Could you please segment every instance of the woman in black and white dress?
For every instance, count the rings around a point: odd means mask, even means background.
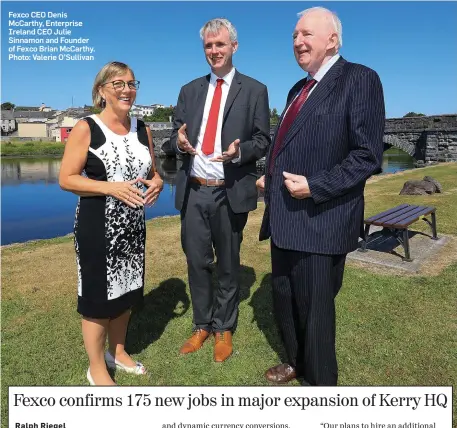
[[[136,374],[144,374],[146,370],[142,364],[134,361],[125,351],[124,346],[131,308],[142,302],[144,285],[145,237],[144,206],[154,203],[163,187],[163,182],[155,170],[151,131],[140,121],[128,115],[135,100],[139,84],[132,71],[125,63],[113,62],[104,66],[96,76],[92,92],[94,106],[103,108],[100,114],[87,117],[75,125],[66,144],[60,172],[59,182],[62,188],[80,196],[76,212],[74,231],[78,274],[78,311],[82,316],[82,333],[90,364],[86,375],[91,385],[114,385],[105,365]],[[106,335],[109,343],[109,349],[104,353]]]

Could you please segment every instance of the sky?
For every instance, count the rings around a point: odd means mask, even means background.
[[[154,104],[175,105],[181,87],[188,82],[209,72],[198,31],[208,19],[224,16],[234,24],[238,32],[239,49],[234,56],[234,64],[237,69],[267,85],[271,108],[283,109],[289,89],[306,74],[297,64],[293,55],[292,35],[297,19],[297,13],[309,7],[323,6],[337,13],[343,24],[343,44],[340,54],[349,61],[360,63],[373,69],[379,74],[384,90],[387,117],[401,117],[411,111],[431,115],[457,112],[457,2],[449,2],[254,2],[175,2],[121,1],[99,2],[13,2],[1,1],[1,102],[9,101],[17,105],[38,106],[43,103],[55,109],[64,109],[73,106],[91,105],[91,91],[95,76],[103,65],[114,60],[128,63],[141,83],[135,103],[147,105]],[[9,26],[8,12],[29,13],[33,11],[67,13],[68,17],[62,21],[82,21],[84,26],[73,28],[71,38],[89,38],[88,46],[95,48],[94,61],[14,61],[8,59],[10,45],[8,32]],[[16,36],[18,38],[47,36]]]

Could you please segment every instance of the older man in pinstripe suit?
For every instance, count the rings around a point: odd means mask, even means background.
[[[357,248],[358,238],[362,231],[364,212],[364,188],[366,180],[380,168],[382,160],[385,111],[382,85],[376,72],[362,65],[348,62],[339,55],[342,39],[341,23],[335,14],[323,8],[312,8],[301,13],[293,35],[294,54],[299,65],[309,75],[293,86],[288,95],[287,104],[266,159],[265,175],[258,180],[257,185],[265,190],[265,213],[260,232],[260,240],[271,237],[272,281],[275,315],[288,358],[287,362],[267,370],[266,378],[273,383],[285,383],[296,377],[303,379],[303,384],[318,385],[337,385],[338,373],[335,346],[335,298],[342,284],[346,254]]]

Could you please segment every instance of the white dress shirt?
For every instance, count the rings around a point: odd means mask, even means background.
[[[235,72],[235,67],[228,74],[222,77],[224,81],[221,86],[222,94],[218,118],[216,136],[214,147],[214,153],[206,156],[201,150],[212,101],[215,90],[219,77],[211,72],[210,80],[206,99],[204,109],[202,121],[197,141],[196,149],[197,153],[193,158],[193,166],[189,175],[209,179],[224,179],[224,171],[222,162],[212,162],[208,160],[222,155],[221,138],[221,134],[224,110],[229,90],[233,80]]]
[[[308,75],[308,80],[313,78],[317,82],[313,87],[310,92],[308,96],[312,93],[315,88],[323,78],[325,75],[329,70],[337,61],[340,57],[340,55],[336,53],[328,62],[321,66],[317,73],[314,76]]]
[[[317,83],[312,87],[308,95],[308,98],[314,90],[325,75],[329,70],[337,61],[340,57],[340,55],[336,53],[328,62],[321,66],[317,73],[314,76],[314,77],[309,74],[308,73],[307,80],[308,81],[312,79],[316,80]],[[300,91],[299,91],[294,99],[302,92]],[[287,110],[289,109],[292,102],[291,102]]]

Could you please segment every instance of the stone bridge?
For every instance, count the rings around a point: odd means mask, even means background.
[[[386,146],[394,146],[408,153],[418,161],[431,162],[448,162],[457,161],[457,114],[450,115],[428,116],[387,119],[386,124],[384,138],[384,142]]]
[[[394,146],[408,153],[418,161],[431,162],[457,162],[457,114],[448,114],[450,115],[410,117],[387,119],[386,124],[384,137],[385,149]],[[171,130],[161,130],[157,131],[153,130],[152,132],[154,140],[155,152],[158,157],[175,156],[174,152],[168,146]],[[275,129],[271,128],[271,135]]]

